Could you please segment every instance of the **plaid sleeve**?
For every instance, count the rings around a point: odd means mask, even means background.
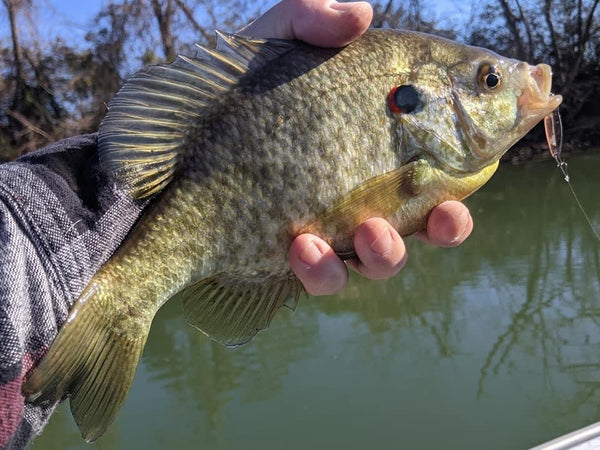
[[[99,170],[97,154],[97,136],[93,134],[65,140],[13,162],[0,166],[0,448],[17,449],[26,447],[33,437],[41,431],[56,405],[52,404],[37,405],[25,402],[21,392],[21,385],[28,371],[39,361],[50,345],[73,303],[91,277],[116,249],[140,214],[143,205],[132,200]]]

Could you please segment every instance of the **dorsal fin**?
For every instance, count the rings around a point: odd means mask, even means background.
[[[278,39],[258,39],[241,37],[239,35],[223,33],[217,30],[216,32],[217,38],[217,43],[216,47],[219,52],[230,55],[239,60],[244,60],[246,67],[252,69],[263,65],[287,52],[296,45],[294,41]]]
[[[198,51],[195,57],[179,56],[172,64],[152,66],[137,73],[126,82],[109,104],[109,111],[99,127],[99,155],[103,167],[118,178],[135,198],[144,198],[161,191],[172,179],[177,169],[181,152],[189,125],[206,113],[208,107],[221,95],[231,89],[248,70],[261,66],[287,52],[295,45],[292,41],[251,39],[217,32],[219,42],[218,51],[197,45]]]

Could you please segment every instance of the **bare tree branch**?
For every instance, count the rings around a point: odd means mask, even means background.
[[[24,116],[18,112],[8,110],[7,114],[12,117],[23,125],[27,129],[41,136],[47,140],[47,142],[52,142],[53,139],[52,136],[47,133],[38,127],[37,127],[32,123]]]
[[[523,60],[527,58],[524,46],[524,43],[518,28],[517,19],[516,15],[512,11],[509,4],[506,0],[499,0],[503,13],[505,19],[508,27],[509,28],[517,46],[517,58]]]
[[[373,22],[372,26],[375,28],[382,28],[385,21],[389,14],[390,14],[392,5],[393,5],[393,0],[388,0],[387,4],[383,10],[379,15],[378,13],[378,18],[373,20]]]
[[[25,82],[23,74],[23,70],[22,51],[19,39],[19,32],[16,21],[18,5],[15,0],[3,0],[3,2],[7,11],[11,30],[11,34],[13,49],[13,58],[14,64],[16,85],[15,98],[18,98],[22,93]]]
[[[578,0],[577,3],[577,36],[581,38],[583,34],[583,9],[582,0]]]
[[[198,32],[206,41],[210,43],[214,41],[214,34],[210,33],[195,20],[193,12],[182,0],[174,0],[176,4],[183,13],[196,32]]]
[[[529,21],[525,16],[524,12],[519,0],[515,0],[518,10],[519,10],[520,18],[524,26],[527,37],[528,43],[526,55],[527,55],[527,61],[532,62],[533,58],[534,48],[532,34],[530,25]]]
[[[172,0],[165,0],[163,10],[163,4],[157,0],[151,0],[151,4],[154,12],[155,17],[157,20],[161,38],[162,45],[166,60],[170,61],[174,60],[176,56],[175,45],[175,38],[172,32],[172,27],[174,11]]]
[[[563,83],[566,81],[566,72],[563,67],[563,59],[562,50],[558,44],[558,38],[553,22],[551,13],[552,7],[552,0],[545,0],[544,7],[544,17],[550,33],[550,38],[551,42],[552,50],[556,57],[555,69],[561,78]]]
[[[582,34],[578,38],[577,58],[571,69],[563,90],[563,93],[568,93],[572,86],[573,82],[579,73],[580,72],[584,57],[586,48],[590,38],[590,33],[595,12],[600,0],[595,0],[586,19]],[[581,15],[583,15],[582,11]]]

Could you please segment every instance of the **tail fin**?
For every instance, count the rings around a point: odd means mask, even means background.
[[[26,381],[22,390],[29,401],[59,401],[67,394],[70,398],[70,408],[83,437],[88,443],[100,437],[114,420],[128,393],[149,331],[151,321],[145,316],[127,317],[127,324],[118,323],[117,315],[109,315],[97,289],[88,287],[72,309],[66,322],[48,352]]]

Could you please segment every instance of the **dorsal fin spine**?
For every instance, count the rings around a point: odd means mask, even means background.
[[[170,181],[176,172],[189,128],[203,116],[219,97],[232,88],[241,76],[248,71],[251,64],[260,65],[288,51],[294,44],[284,41],[256,40],[218,33],[221,49],[214,50],[199,45],[196,57],[179,56],[173,64],[153,66],[136,74],[128,80],[110,103],[108,113],[100,126],[99,137],[99,157],[104,168],[118,178],[134,198],[143,198],[161,191]]]
[[[202,58],[203,54],[217,61],[223,65],[225,69],[230,68],[235,70],[239,74],[243,74],[247,69],[247,65],[243,61],[239,62],[231,59],[229,56],[215,50],[200,46],[196,47],[199,49],[198,56]]]
[[[219,71],[212,69],[209,65],[205,64],[200,60],[189,58],[185,56],[179,56],[180,59],[196,69],[201,70],[217,78],[219,78],[227,82],[235,83],[236,79],[234,76],[232,76],[226,72]]]

